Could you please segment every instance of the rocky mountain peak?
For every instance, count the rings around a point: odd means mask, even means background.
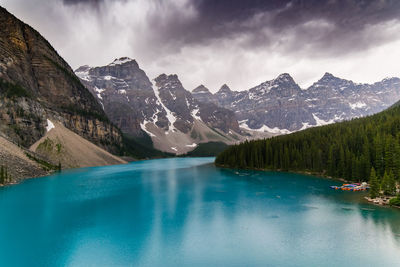
[[[89,70],[90,68],[90,66],[88,65],[84,65],[75,70],[75,72],[85,72]]]
[[[311,91],[316,90],[320,91],[322,90],[326,90],[330,91],[327,93],[332,93],[335,91],[346,91],[345,89],[353,88],[356,85],[352,81],[339,78],[335,76],[330,73],[326,72],[321,78],[310,87]]]
[[[380,83],[388,83],[395,82],[399,82],[400,80],[398,77],[387,77],[383,79]]]
[[[168,75],[164,74],[162,74],[155,78],[154,80],[157,86],[161,88],[176,89],[174,90],[179,89],[185,90],[184,89],[177,75],[175,74]]]
[[[272,85],[291,86],[298,86],[292,77],[288,73],[285,73],[281,74],[276,78],[268,83]],[[275,87],[273,88],[277,88],[279,87]]]
[[[192,91],[192,94],[195,99],[200,102],[206,103],[208,102],[218,105],[218,101],[215,95],[214,95],[210,92],[208,88],[203,85],[201,85],[197,87]]]
[[[218,92],[222,92],[220,93],[226,92],[224,93],[232,92],[232,91],[228,85],[227,84],[223,84],[219,90]]]
[[[201,84],[201,85],[197,87],[194,89],[193,89],[192,93],[196,94],[197,93],[208,93],[206,94],[210,93],[210,92],[208,88]]]
[[[328,72],[327,71],[319,81],[330,81],[337,80],[341,80],[341,79],[335,76]]]
[[[291,97],[301,92],[301,89],[293,79],[288,73],[283,73],[276,78],[272,80],[264,82],[257,86],[249,90],[249,95],[250,99],[259,99],[267,95],[273,94],[277,97]]]
[[[292,81],[294,82],[293,78],[289,75],[291,74],[285,73],[283,73],[279,75],[274,81],[292,82]]]
[[[128,64],[128,63],[131,64],[136,65],[138,66],[137,62],[135,60],[128,57],[123,57],[115,59],[112,63],[108,64],[108,66],[112,66]]]
[[[141,69],[136,61],[128,57],[116,58],[112,63],[105,66],[94,67],[84,66],[79,67],[75,72],[79,78],[86,82],[90,82],[94,86],[98,88],[97,90],[101,90],[101,93],[107,93],[102,89],[109,89],[113,88],[118,90],[110,90],[113,91],[124,92],[128,90],[138,91],[145,90],[152,91],[152,84],[143,70]]]

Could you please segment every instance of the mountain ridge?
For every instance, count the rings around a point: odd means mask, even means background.
[[[391,105],[400,98],[400,79],[395,77],[387,78],[372,84],[362,83],[357,83],[337,77],[327,71],[322,77],[307,88],[301,88],[288,73],[282,73],[274,79],[265,81],[249,89],[240,91],[233,91],[228,87],[221,88],[216,93],[209,95],[205,98],[199,98],[198,94],[193,95],[201,101],[209,101],[234,111],[243,128],[252,130],[271,129],[284,133],[292,132],[312,127],[369,115],[381,111]]]
[[[190,92],[184,88],[176,74],[161,74],[152,81],[147,76],[144,70],[140,69],[136,60],[125,57],[116,59],[106,66],[100,67],[81,67],[76,70],[77,74],[101,104],[108,98],[117,106],[112,109],[110,103],[104,108],[107,114],[122,130],[136,136],[148,135],[159,149],[172,153],[176,152],[178,141],[171,137],[166,138],[165,134],[171,128],[188,135],[194,126],[194,122],[199,119],[212,129],[219,129],[223,136],[223,140],[211,140],[224,142],[230,144],[248,139],[252,139],[284,134],[376,113],[391,105],[395,100],[400,99],[400,83],[398,78],[389,78],[373,84],[362,84],[339,78],[328,72],[310,86],[304,89],[299,86],[289,73],[282,73],[275,78],[261,83],[249,89],[241,91],[232,91],[227,84],[222,85],[218,91],[213,94],[205,85],[199,85]],[[121,95],[117,97],[117,92],[124,94],[128,75],[136,78],[134,87],[128,80],[130,94],[135,96],[139,102],[147,104],[142,106],[138,103]],[[196,140],[194,133],[190,138],[180,138],[191,150],[193,144],[197,144],[207,140]],[[118,65],[125,76],[121,78],[112,68]],[[187,149],[180,147],[178,153],[187,153]],[[127,129],[133,125],[137,125],[134,132]],[[157,82],[163,85],[158,89]],[[99,79],[104,83],[96,83]],[[162,141],[169,145],[161,145]],[[207,112],[209,116],[202,116]],[[132,115],[129,119],[127,113]]]
[[[211,141],[233,143],[243,139],[239,125],[233,112],[215,104],[199,101],[193,97],[192,93],[185,89],[176,74],[161,74],[151,81],[135,60],[127,58],[119,58],[112,62],[118,62],[123,61],[123,65],[111,63],[105,66],[95,67],[82,66],[75,71],[81,80],[102,105],[113,123],[120,127],[122,131],[135,137],[146,135],[150,136],[155,148],[171,153],[180,154],[185,153],[193,149],[200,143]]]

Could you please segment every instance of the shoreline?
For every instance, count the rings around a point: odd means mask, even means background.
[[[214,163],[215,166],[221,168],[228,169],[247,170],[251,170],[269,172],[267,171],[276,172],[289,173],[307,175],[319,178],[329,179],[330,180],[334,180],[346,183],[357,183],[361,181],[348,180],[344,178],[338,177],[333,177],[326,175],[322,173],[316,173],[308,171],[295,171],[291,170],[285,171],[281,169],[274,169],[276,170],[271,169],[267,169],[249,168],[234,168],[222,165],[219,165]]]
[[[14,182],[4,184],[0,184],[0,188],[8,186],[17,185],[26,180],[35,179],[40,178],[47,177],[56,173],[60,171],[57,170],[47,170],[47,173],[44,175],[37,175],[24,177],[24,176],[17,177],[12,181]],[[128,156],[126,157],[121,157],[128,163],[118,164],[113,164],[94,166],[84,166],[69,168],[65,168],[61,170],[70,170],[82,168],[99,167],[106,166],[121,165],[128,164],[131,162],[145,161],[149,160],[158,159],[163,159],[164,157],[160,157],[152,158],[136,159]],[[175,158],[173,157],[166,157],[164,158]],[[127,159],[132,159],[128,161]]]
[[[60,173],[64,170],[71,170],[83,168],[100,167],[118,165],[124,165],[129,163],[128,161],[127,163],[119,164],[111,164],[95,166],[84,166],[69,168],[65,168],[61,170],[47,170],[47,173],[44,175],[38,175],[26,177],[18,177],[10,183],[0,184],[0,188],[4,188],[2,187],[17,185],[25,181],[26,180],[42,178],[50,176],[56,173]],[[140,160],[134,160],[137,161],[142,161]],[[135,161],[131,161],[129,162],[133,162]],[[146,160],[148,159],[143,159]]]
[[[321,178],[325,179],[334,180],[347,183],[354,183],[354,181],[349,180],[342,178],[337,178],[325,175],[322,173],[315,173],[307,171],[284,171],[279,169],[277,170],[266,169],[248,168],[233,168],[222,165],[216,164],[214,162],[214,166],[221,168],[235,170],[251,170],[267,172],[270,171],[274,172],[291,173],[296,174],[307,175],[312,176],[316,178]],[[359,199],[361,200],[365,200],[367,204],[383,207],[392,207],[400,210],[400,206],[397,206],[389,205],[388,202],[391,199],[396,197],[380,197],[375,199],[371,199],[368,195],[364,197]],[[383,201],[375,202],[376,199],[380,200],[381,198]],[[384,201],[383,200],[384,199],[390,199]]]
[[[124,165],[133,162],[145,161],[157,159],[172,158],[180,158],[178,157],[160,157],[152,158],[136,159],[132,157],[128,156],[124,156],[120,157],[123,158],[126,162],[127,163],[119,164],[112,164],[93,166],[84,166],[68,168],[64,168],[60,171],[67,170],[70,170],[83,168],[100,167],[118,165]],[[4,184],[0,184],[0,188],[8,186],[17,185],[26,180],[35,179],[40,178],[47,177],[56,173],[59,172],[58,170],[47,170],[47,172],[45,175],[41,175],[27,176],[28,177],[21,176],[14,179],[13,182]],[[126,160],[129,159],[131,160]]]
[[[391,199],[396,198],[396,196],[386,197],[378,197],[373,199],[368,196],[364,197],[368,202],[369,203],[378,206],[384,207],[388,207],[400,209],[400,206],[390,205],[389,202]]]

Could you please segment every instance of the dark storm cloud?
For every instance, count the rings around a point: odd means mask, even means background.
[[[85,4],[92,5],[96,6],[103,2],[103,0],[63,0],[63,3],[67,5]]]
[[[289,44],[282,44],[282,49],[286,52],[302,49],[302,43],[312,44],[312,53],[345,53],[356,50],[369,48],[379,42],[386,42],[386,37],[379,32],[364,32],[365,28],[395,19],[399,19],[400,9],[400,1],[381,1],[377,0],[371,1],[342,0],[272,1],[250,0],[246,1],[240,0],[194,0],[192,2],[198,14],[196,18],[181,25],[179,18],[172,20],[167,24],[157,25],[158,18],[154,16],[152,23],[158,32],[158,37],[167,41],[186,44],[203,43],[215,38],[221,39],[243,34],[248,38],[244,44],[250,48],[255,47],[267,48],[276,41],[276,36],[285,32],[289,32],[295,28],[294,36],[295,40]],[[316,21],[315,25],[306,23]],[[318,23],[322,25],[328,27],[318,27]]]
[[[202,83],[214,91],[222,84],[227,83],[235,89],[246,89],[266,80],[271,79],[284,72],[290,72],[303,87],[322,76],[325,71],[360,82],[374,82],[386,76],[399,76],[398,65],[400,59],[400,1],[394,0],[292,0],[107,0],[0,0],[0,4],[8,8],[19,17],[39,30],[56,48],[74,68],[84,64],[95,65],[106,65],[116,57],[127,56],[137,59],[141,67],[153,78],[161,73],[177,73],[185,86],[190,89]]]
[[[187,2],[186,6],[192,6],[196,12],[197,16],[190,20],[182,20],[180,13],[186,10],[175,10],[176,15],[171,16],[166,20],[162,20],[156,15],[147,17],[150,30],[154,32],[153,40],[164,43],[166,48],[173,50],[179,49],[182,45],[201,44],[216,39],[230,38],[234,36],[242,35],[247,38],[240,44],[248,48],[270,48],[270,46],[288,53],[301,50],[317,55],[348,53],[353,51],[366,49],[380,42],[385,42],[388,37],[379,32],[363,32],[366,27],[399,18],[400,10],[400,1],[390,0],[268,0],[193,0]],[[103,4],[127,0],[62,0],[67,5],[85,4],[91,6],[99,6]],[[169,6],[167,0],[154,0],[157,12],[163,14]],[[280,33],[289,33],[293,35],[291,42],[276,41]],[[307,42],[307,46],[302,45]]]

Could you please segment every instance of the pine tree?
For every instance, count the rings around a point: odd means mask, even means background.
[[[339,162],[337,170],[337,174],[339,177],[343,177],[345,172],[345,161],[344,150],[342,146],[340,147],[339,158]]]
[[[376,198],[380,193],[380,187],[379,182],[377,178],[376,173],[374,168],[372,168],[370,172],[370,176],[369,180],[370,186],[370,197],[372,198]]]
[[[395,196],[396,194],[396,184],[393,172],[390,172],[389,174],[388,185],[388,189],[386,193],[384,193],[390,196]]]
[[[288,148],[286,147],[285,146],[284,150],[283,154],[284,152],[283,158],[284,156],[283,165],[283,170],[288,170],[289,168],[290,161]]]
[[[366,180],[368,179],[370,175],[371,165],[370,153],[369,148],[369,143],[367,138],[365,136],[364,141],[363,147],[362,162],[361,180]]]
[[[381,184],[381,188],[384,194],[386,194],[386,193],[388,186],[388,180],[389,178],[387,173],[386,170],[382,178]]]
[[[391,135],[389,135],[386,137],[385,154],[384,161],[384,165],[385,171],[389,172],[393,170],[393,139]]]
[[[398,180],[400,179],[400,145],[397,141],[396,143],[395,141],[393,151],[394,151],[393,160],[393,170],[394,178]]]
[[[328,175],[334,177],[336,172],[335,173],[336,167],[334,154],[333,145],[331,145],[329,149],[328,160],[327,165],[328,163]]]
[[[396,191],[396,186],[393,174],[394,173],[390,172],[389,173],[385,171],[384,177],[383,177],[381,186],[383,191],[385,195],[391,196],[395,195]]]
[[[374,142],[375,152],[375,163],[376,167],[377,175],[382,177],[382,176],[384,172],[384,158],[383,141],[381,135],[378,133],[376,137]]]

